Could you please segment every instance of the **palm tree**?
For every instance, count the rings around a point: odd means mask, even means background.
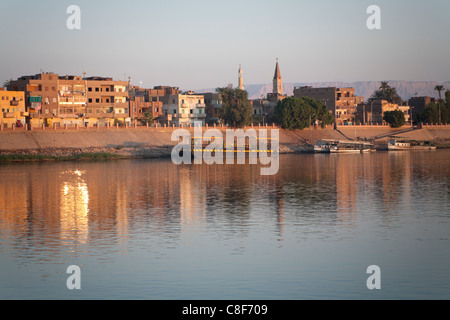
[[[434,89],[434,90],[438,91],[439,97],[439,104],[438,102],[439,108],[439,124],[441,124],[441,101],[442,103],[441,95],[441,91],[445,90],[443,85],[436,85]]]
[[[381,81],[381,84],[379,88],[382,91],[386,91],[389,87],[390,89],[389,83],[388,85],[388,81]]]
[[[7,80],[3,82],[3,87],[7,88],[10,84],[12,80],[11,78],[11,80]]]
[[[441,91],[445,90],[444,89],[444,86],[442,85],[436,85],[434,89],[434,90],[438,91],[439,96],[439,100],[441,100]]]

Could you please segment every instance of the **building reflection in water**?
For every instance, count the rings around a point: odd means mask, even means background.
[[[89,227],[88,223],[89,203],[89,196],[87,184],[82,177],[86,172],[77,170],[70,170],[61,172],[58,178],[61,182],[59,211],[60,219],[61,236],[62,240],[68,240],[66,239],[76,240],[81,243],[86,243],[88,240],[88,235]]]
[[[354,228],[366,210],[372,210],[387,226],[395,222],[396,208],[400,203],[403,207],[418,197],[431,197],[427,190],[418,190],[417,185],[430,185],[441,182],[444,188],[450,183],[448,159],[432,153],[383,152],[360,155],[300,155],[280,157],[280,170],[276,176],[261,176],[259,166],[249,165],[175,165],[169,160],[131,160],[104,162],[73,162],[33,164],[10,164],[0,167],[0,238],[13,240],[1,243],[4,251],[7,244],[20,248],[36,247],[51,248],[102,241],[108,245],[127,242],[132,238],[145,235],[165,241],[176,241],[190,232],[202,232],[207,228],[220,228],[220,239],[243,238],[249,235],[252,227],[263,227],[264,233],[280,241],[298,225],[305,229],[335,231],[342,227]]]

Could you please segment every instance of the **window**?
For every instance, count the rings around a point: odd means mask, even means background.
[[[95,88],[95,91],[98,92],[99,92],[99,88]]]
[[[101,102],[100,101],[97,97],[96,102],[97,103]]]
[[[57,98],[53,98],[53,103],[56,103],[57,102]]]
[[[90,103],[92,103],[92,98],[89,98],[88,101]]]
[[[92,92],[92,87],[89,87],[88,90],[90,92]]]

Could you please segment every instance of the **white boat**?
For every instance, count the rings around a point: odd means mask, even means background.
[[[370,152],[372,149],[371,144],[366,142],[352,141],[328,140],[320,140],[314,147],[314,151],[318,153],[355,153]]]
[[[390,139],[389,139],[387,144],[388,150],[392,151],[403,150],[436,150],[436,146],[432,145],[430,142],[426,142],[412,141],[411,142],[403,140],[399,140],[392,138]]]
[[[360,153],[369,152],[370,150],[369,148],[363,149],[359,147],[355,146],[334,146],[336,147],[332,147],[330,150],[331,153]]]
[[[314,152],[317,153],[330,153],[330,149],[338,144],[338,141],[333,140],[329,140],[323,139],[323,140],[316,141],[318,142],[314,145]]]
[[[395,139],[389,139],[388,144],[388,150],[410,150],[411,148],[411,144],[407,142],[398,141]]]

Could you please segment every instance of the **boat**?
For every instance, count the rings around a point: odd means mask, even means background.
[[[371,144],[367,142],[355,141],[326,140],[319,140],[314,147],[314,151],[318,153],[364,153],[372,151],[373,149]]]
[[[395,139],[389,139],[387,146],[388,146],[388,150],[410,150],[411,146],[412,145],[408,142],[404,141],[399,141]]]
[[[314,146],[314,152],[317,153],[330,153],[330,149],[337,144],[336,143],[336,142],[332,140],[319,140]]]
[[[428,141],[418,141],[401,139],[391,138],[388,141],[387,145],[387,149],[390,151],[414,150],[436,150],[436,146],[434,146],[432,142]]]

